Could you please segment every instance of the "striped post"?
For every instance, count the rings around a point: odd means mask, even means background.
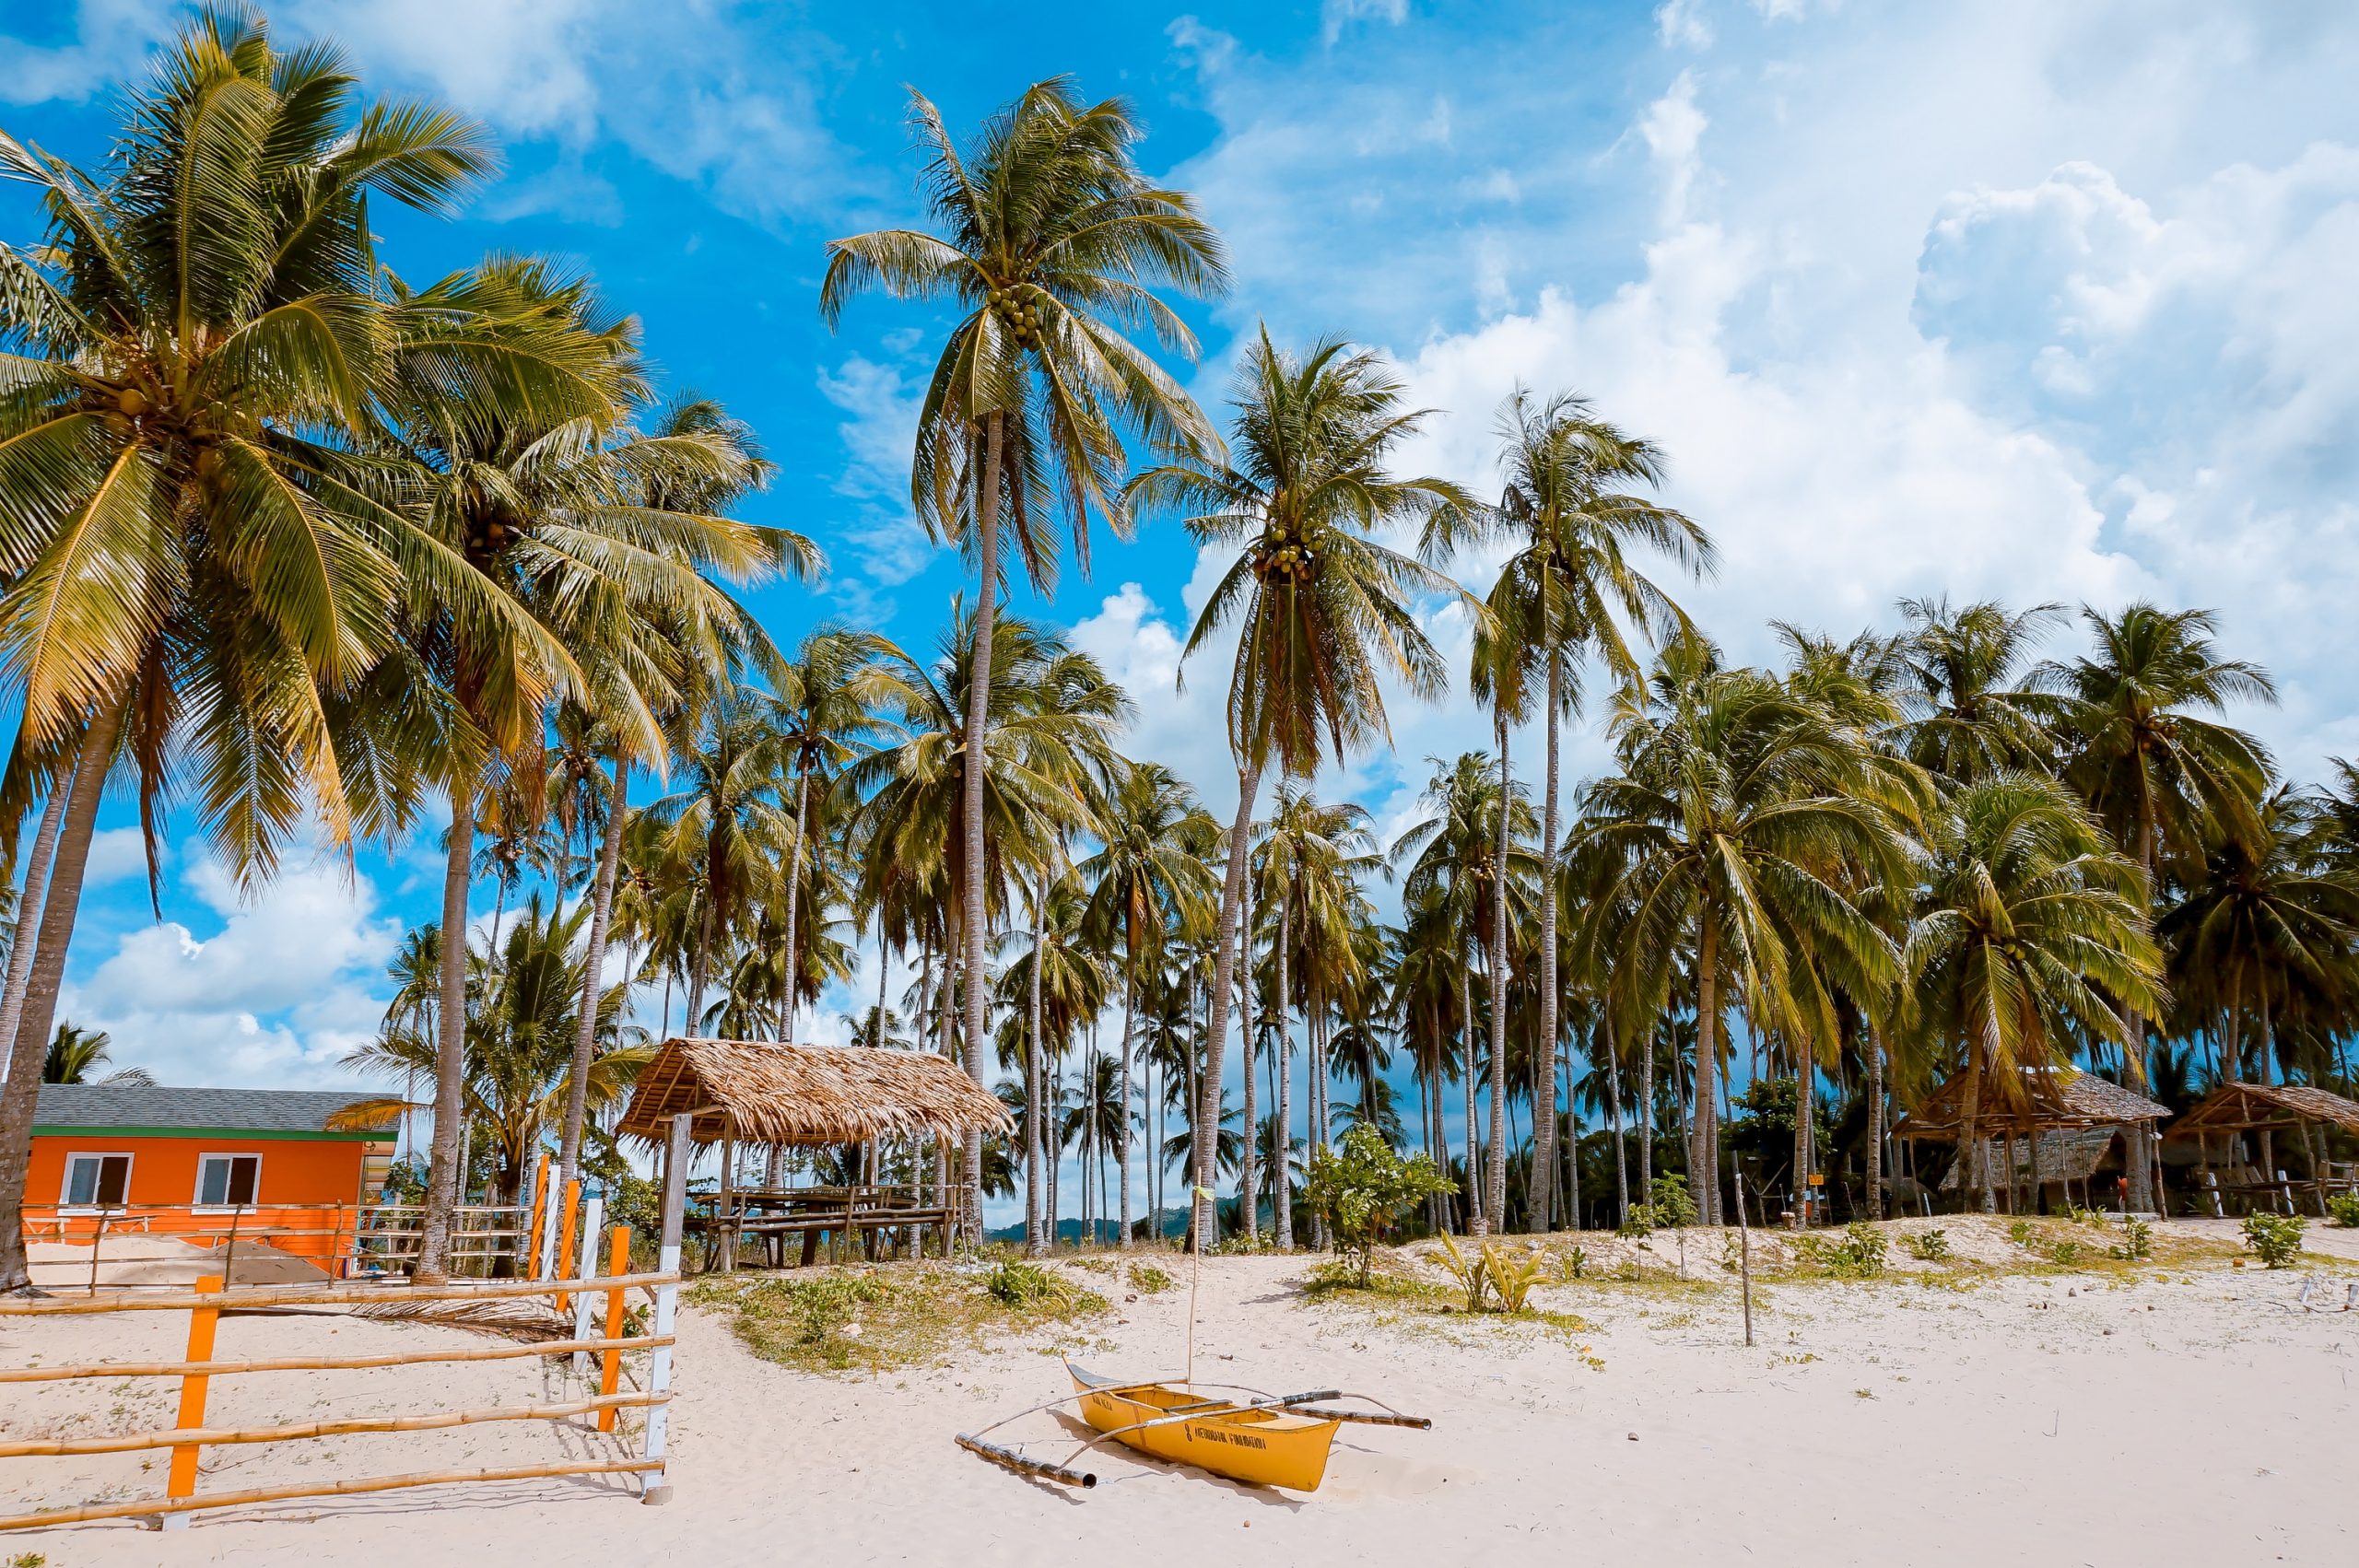
[[[685,1214],[687,1176],[691,1152],[692,1113],[683,1112],[671,1117],[663,1177],[659,1273],[676,1276],[680,1267]],[[642,1455],[648,1465],[642,1483],[642,1502],[652,1505],[670,1502],[672,1488],[663,1477],[668,1433],[668,1406],[659,1403],[651,1406]],[[657,1286],[652,1334],[666,1338],[675,1332],[678,1288],[676,1283]],[[669,1394],[673,1358],[670,1345],[658,1345],[651,1354],[648,1392],[651,1397]]]
[[[561,1215],[556,1228],[557,1254],[554,1270],[548,1277],[558,1279],[569,1277],[573,1271],[575,1250],[575,1223],[578,1216],[581,1191],[580,1180],[576,1178],[568,1180],[563,1188]],[[555,1308],[561,1315],[569,1309],[569,1295],[559,1292],[555,1298]]]
[[[586,1200],[581,1235],[579,1277],[585,1284],[594,1277],[597,1266],[597,1245],[604,1211],[604,1195],[593,1194]],[[593,1295],[582,1292],[570,1296],[574,1336],[577,1340],[589,1338],[593,1301]],[[588,1352],[577,1351],[572,1357],[569,1368],[574,1375],[586,1375],[589,1369]],[[568,1311],[565,1296],[558,1297],[558,1311]],[[569,1236],[569,1251],[574,1250]]]
[[[171,1449],[167,1492],[168,1500],[175,1501],[194,1496],[201,1449],[194,1443]],[[217,1307],[202,1306],[192,1308],[185,1360],[191,1363],[209,1362],[213,1357],[218,1316]],[[203,1374],[183,1375],[176,1426],[182,1431],[204,1427],[210,1377]],[[160,1526],[167,1529],[186,1528],[192,1516],[188,1511],[169,1511],[161,1516]],[[214,1294],[223,1291],[224,1277],[210,1274],[197,1280],[194,1289],[200,1293]]]
[[[630,1258],[630,1227],[617,1224],[610,1233],[608,1274],[619,1278],[628,1272]],[[626,1292],[618,1289],[606,1292],[605,1339],[619,1339],[627,1317]],[[622,1352],[610,1348],[602,1352],[600,1390],[601,1398],[616,1394],[619,1388]],[[614,1409],[602,1409],[596,1419],[600,1432],[613,1432],[616,1418]]]

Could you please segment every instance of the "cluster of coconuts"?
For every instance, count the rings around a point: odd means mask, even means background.
[[[1018,345],[1027,346],[1039,337],[1042,321],[1036,305],[1014,289],[992,288],[987,296],[991,308],[1002,316]]]
[[[478,529],[471,530],[467,541],[469,550],[478,554],[488,554],[496,552],[505,544],[512,532],[504,523],[495,518]]]
[[[1295,542],[1291,533],[1282,530],[1276,533],[1277,547],[1263,557],[1262,575],[1266,578],[1306,579],[1310,575],[1315,556],[1308,544]]]

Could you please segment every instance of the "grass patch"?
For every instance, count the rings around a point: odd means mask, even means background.
[[[948,1365],[957,1352],[985,1349],[1003,1339],[1087,1321],[1109,1311],[1108,1300],[1056,1270],[1021,1262],[1004,1262],[981,1271],[935,1263],[833,1270],[741,1282],[707,1279],[690,1287],[689,1304],[722,1314],[741,1342],[760,1358],[806,1372],[836,1374]]]

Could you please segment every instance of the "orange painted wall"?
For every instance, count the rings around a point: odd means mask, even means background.
[[[93,1223],[68,1218],[61,1236],[56,1217],[67,1155],[76,1153],[130,1153],[132,1160],[126,1199],[130,1208],[184,1209],[195,1200],[199,1161],[205,1154],[253,1153],[261,1156],[255,1205],[240,1217],[241,1235],[262,1232],[274,1246],[322,1259],[338,1250],[333,1235],[269,1237],[269,1229],[332,1229],[334,1221],[311,1212],[288,1212],[293,1206],[352,1206],[362,1200],[363,1161],[371,1145],[355,1141],[249,1140],[206,1135],[184,1137],[136,1137],[76,1133],[39,1135],[32,1139],[26,1197],[28,1235],[34,1239],[88,1240]],[[150,1216],[143,1224],[131,1215],[131,1228],[194,1237],[219,1235],[225,1223],[219,1216],[178,1214]]]

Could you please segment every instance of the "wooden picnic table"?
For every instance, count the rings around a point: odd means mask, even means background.
[[[765,1238],[772,1267],[782,1267],[785,1236],[802,1235],[801,1267],[815,1263],[822,1236],[858,1234],[872,1258],[876,1236],[886,1232],[912,1230],[921,1246],[927,1227],[946,1228],[953,1221],[948,1206],[926,1200],[921,1188],[903,1185],[863,1184],[843,1186],[738,1189],[729,1195],[727,1212],[720,1211],[720,1197],[687,1219],[687,1229],[705,1237],[708,1270],[724,1248],[749,1235]]]

